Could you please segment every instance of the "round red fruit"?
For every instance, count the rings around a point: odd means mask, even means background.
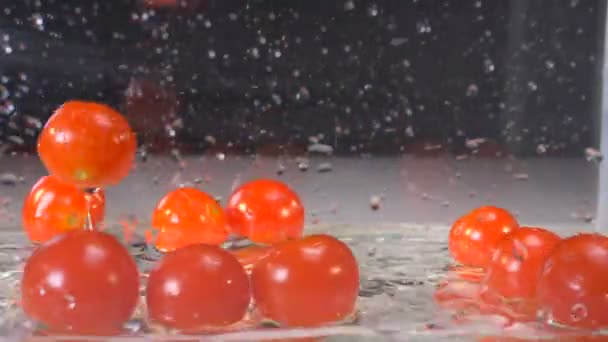
[[[234,256],[217,246],[197,244],[188,246],[166,254],[149,276],[146,299],[150,318],[154,321],[168,327],[188,332],[204,331],[205,329],[229,325],[242,319],[246,313],[250,300],[250,287],[248,277],[244,269]]]
[[[32,242],[40,243],[44,242],[61,233],[72,230],[84,228],[87,218],[87,204],[84,191],[69,183],[64,182],[53,176],[44,176],[33,187],[26,197],[22,210],[22,218],[24,229]],[[93,225],[104,217],[97,214],[92,216]]]
[[[28,316],[45,324],[53,331],[74,334],[108,335],[119,333],[123,325],[131,316],[138,302],[139,284],[138,270],[134,261],[126,249],[112,236],[102,232],[79,230],[75,230],[58,236],[48,241],[35,251],[26,263],[21,283],[22,306]]]
[[[587,329],[600,329],[608,328],[608,295],[608,237],[598,234],[591,234],[585,233],[564,239],[553,251],[545,263],[537,287],[537,300],[540,312],[545,320],[564,326]]]
[[[552,232],[541,228],[521,227],[498,242],[494,251],[493,258],[488,266],[486,274],[482,282],[480,296],[486,303],[505,308],[518,315],[531,319],[535,318],[536,307],[535,303],[536,287],[541,274],[544,263],[554,249],[561,240],[559,236]]]
[[[290,239],[296,239],[301,237],[304,224],[304,208],[297,194],[286,185],[278,181],[262,179],[247,183],[238,188],[229,198],[226,211],[229,227],[236,234],[246,237],[255,242],[270,244]]]
[[[325,235],[314,235],[298,240],[289,241],[276,245],[271,253],[254,265],[251,274],[253,294],[257,307],[262,316],[288,326],[314,326],[342,320],[354,313],[359,289],[359,271],[357,263],[350,249],[345,244],[333,237]]]
[[[91,102],[69,101],[56,110],[46,123],[38,139],[38,154],[49,172],[63,180],[74,184],[81,188],[91,188],[102,187],[119,183],[130,172],[135,156],[136,138],[129,125],[122,115],[106,105]]]
[[[518,228],[518,224],[514,217],[507,211],[500,208],[489,206],[485,206],[476,209],[458,219],[452,226],[449,236],[449,249],[453,257],[460,263],[471,266],[483,267],[487,266],[492,257],[492,251],[497,242],[502,238]]]
[[[201,243],[213,245],[220,245],[227,239],[228,235],[225,217],[221,207],[214,198],[199,190],[192,188],[181,188],[170,192],[161,199],[155,208],[152,219],[152,226],[159,231],[155,243],[156,248],[164,252],[174,250],[188,245]]]

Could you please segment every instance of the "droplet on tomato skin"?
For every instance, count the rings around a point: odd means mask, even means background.
[[[588,317],[588,312],[587,308],[584,304],[580,303],[575,303],[571,308],[570,312],[572,321],[574,322],[578,322]]]

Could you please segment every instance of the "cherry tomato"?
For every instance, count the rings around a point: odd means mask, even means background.
[[[99,228],[99,225],[103,222],[105,214],[105,192],[102,188],[97,188],[91,191],[85,192],[85,198],[88,202],[88,208],[90,215],[91,219],[91,223],[94,228]]]
[[[518,228],[518,224],[514,217],[507,211],[500,208],[489,206],[485,206],[476,209],[458,219],[452,226],[449,236],[449,249],[453,257],[460,263],[471,266],[485,267],[491,260],[493,248],[500,239]]]
[[[359,272],[357,263],[348,246],[333,237],[325,235],[314,235],[298,240],[289,241],[278,244],[270,254],[254,265],[251,275],[253,293],[258,309],[262,316],[288,326],[313,326],[343,320],[354,312],[359,288]]]
[[[70,182],[82,188],[91,188],[102,187],[119,183],[130,172],[135,156],[136,138],[129,125],[122,115],[106,105],[90,102],[70,101],[63,104],[48,120],[39,136],[38,143],[38,152],[42,161],[50,173],[65,181]]]
[[[286,185],[278,181],[262,179],[246,183],[236,190],[230,197],[227,204],[226,213],[230,229],[238,235],[246,237],[255,242],[271,244],[289,239],[296,239],[301,237],[304,224],[304,209],[298,195]]]
[[[535,303],[536,287],[545,261],[561,240],[559,236],[543,228],[521,227],[499,241],[495,248],[492,260],[488,266],[486,274],[482,283],[480,297],[488,304],[504,307],[518,315],[519,319],[534,320],[536,315],[536,307]]]
[[[87,220],[87,204],[84,191],[71,184],[64,182],[53,176],[44,176],[33,187],[25,199],[22,211],[22,219],[24,228],[30,240],[37,243],[44,242],[57,235],[66,231],[84,228]],[[95,225],[104,217],[99,215],[99,209],[96,209],[95,213],[92,217],[93,224]]]
[[[161,199],[155,208],[152,219],[152,226],[159,231],[155,242],[156,248],[162,251],[171,251],[187,245],[202,243],[216,245],[223,243],[227,239],[228,235],[225,217],[221,207],[214,198],[199,190],[192,188],[181,188],[170,192]]]
[[[273,251],[272,247],[266,246],[253,245],[235,250],[230,251],[237,259],[245,269],[249,271],[254,265],[267,256]]]
[[[138,301],[139,283],[138,271],[134,261],[126,249],[113,236],[97,231],[75,230],[57,236],[39,247],[26,262],[21,283],[22,303],[25,313],[33,319],[43,322],[52,330],[66,333],[104,335],[118,333],[125,321],[130,318]]]
[[[167,254],[151,272],[149,277],[146,297],[149,314],[151,319],[168,327],[190,332],[203,330],[207,327],[225,326],[237,322],[243,318],[247,310],[250,300],[250,288],[248,276],[243,268],[233,255],[217,246],[197,244],[181,248]]]
[[[566,239],[558,244],[544,264],[537,288],[537,298],[539,310],[545,320],[551,320],[557,324],[571,327],[593,329],[608,328],[608,295],[608,237],[597,234],[580,234]]]

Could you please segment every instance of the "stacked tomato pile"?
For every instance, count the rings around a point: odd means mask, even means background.
[[[449,309],[470,310],[474,307],[480,314],[496,314],[507,318],[508,323],[541,321],[552,331],[556,326],[591,334],[608,327],[608,237],[593,233],[582,233],[562,239],[554,233],[544,228],[520,226],[514,217],[504,209],[493,207],[480,207],[458,219],[453,225],[449,237],[449,249],[453,257],[463,265],[481,268],[482,273],[464,272],[465,268],[458,269],[459,277],[472,283],[478,282],[480,286],[467,288],[473,291],[449,291],[449,281],[439,286],[435,299],[440,305],[447,306],[454,303]]]
[[[169,193],[160,200],[152,216],[152,225],[158,231],[152,242],[164,255],[149,274],[144,289],[149,321],[167,328],[188,333],[205,332],[226,328],[240,321],[248,315],[274,321],[282,326],[307,327],[341,321],[354,313],[359,286],[358,265],[351,251],[344,243],[328,235],[303,236],[304,210],[298,195],[284,184],[273,180],[257,180],[243,185],[230,196],[226,208],[222,208],[210,195],[193,188],[180,188]],[[26,314],[55,333],[105,335],[120,334],[125,322],[131,318],[140,299],[140,276],[133,258],[118,239],[102,231],[105,202],[103,188],[120,182],[133,167],[136,139],[127,121],[117,112],[102,104],[72,101],[66,103],[51,116],[40,135],[38,145],[39,155],[50,174],[38,181],[26,198],[23,211],[23,223],[29,238],[39,245],[25,264],[21,285],[21,304]],[[246,237],[257,245],[231,252],[220,247],[231,235]]]

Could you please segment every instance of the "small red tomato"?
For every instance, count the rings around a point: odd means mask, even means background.
[[[238,188],[229,198],[226,211],[229,227],[235,234],[246,237],[255,242],[271,244],[289,239],[296,239],[301,237],[304,224],[304,209],[298,195],[286,185],[278,181],[262,179],[247,183]]]
[[[608,237],[598,234],[581,234],[565,239],[555,248],[545,263],[537,287],[537,300],[539,311],[545,320],[550,320],[557,324],[576,328],[595,329],[601,329],[608,328],[608,279]]]
[[[201,331],[209,328],[229,325],[242,319],[246,313],[250,300],[250,288],[248,276],[243,268],[233,255],[217,246],[197,244],[184,247],[167,254],[151,272],[148,281],[146,297],[150,318],[155,321],[168,327],[189,332]]]
[[[557,234],[541,228],[521,227],[499,241],[495,248],[494,253],[481,286],[480,296],[486,303],[507,308],[514,313],[520,315],[520,318],[535,319],[536,313],[535,297],[537,284],[541,274],[544,263],[554,249],[561,240]]]
[[[24,229],[32,242],[40,243],[44,242],[57,235],[66,231],[77,229],[84,229],[87,218],[87,204],[84,191],[69,183],[64,182],[53,176],[44,176],[35,184],[26,198],[22,210],[22,218]],[[97,214],[92,216],[92,221],[95,226],[102,218]]]
[[[81,188],[91,188],[102,187],[119,183],[129,173],[135,157],[136,139],[128,123],[120,113],[105,105],[91,102],[73,101],[68,101],[55,111],[45,125],[38,139],[38,152],[42,161],[50,173]]]
[[[103,222],[105,214],[105,191],[100,188],[93,189],[95,190],[85,192],[85,198],[88,202],[88,209],[90,213],[91,223],[94,228],[98,228],[101,223]]]
[[[184,246],[201,243],[216,245],[222,244],[228,237],[225,217],[221,207],[214,198],[199,190],[192,188],[181,188],[170,192],[161,199],[155,208],[152,219],[152,226],[159,231],[155,243],[156,248],[162,251],[171,251]]]
[[[128,251],[112,236],[102,232],[78,230],[59,235],[39,247],[26,262],[21,283],[21,297],[23,309],[28,316],[45,324],[54,331],[76,334],[108,335],[120,332],[122,326],[131,316],[138,301],[139,285],[138,271],[135,263]]]
[[[500,208],[489,206],[485,206],[476,209],[458,219],[452,226],[449,236],[449,249],[453,257],[460,263],[471,266],[485,267],[491,260],[493,248],[500,239],[518,228],[518,224],[514,217],[507,211]]]
[[[314,326],[345,319],[354,312],[359,289],[359,271],[357,263],[350,249],[345,244],[333,237],[325,235],[314,235],[298,240],[289,241],[276,245],[270,254],[255,264],[251,273],[252,286],[254,299],[262,316],[288,326]]]
[[[266,246],[262,246],[254,245],[230,251],[237,259],[246,270],[250,270],[255,264],[267,256],[273,251],[272,247]]]

